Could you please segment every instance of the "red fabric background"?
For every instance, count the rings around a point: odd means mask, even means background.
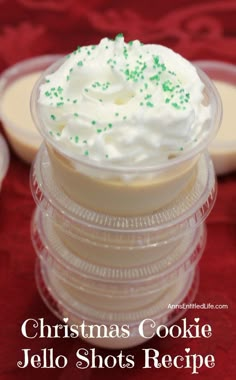
[[[137,1],[119,0],[114,1],[104,0],[0,0],[0,71],[18,61],[31,56],[48,53],[67,53],[78,45],[96,43],[104,36],[114,37],[118,32],[123,32],[128,40],[138,38],[144,42],[161,43],[173,48],[189,59],[215,59],[224,60],[236,64],[236,0],[229,1],[203,0],[196,1],[180,0],[176,1],[166,0],[162,2],[154,0]],[[26,318],[44,318],[47,323],[53,325],[59,321],[47,310],[37,292],[34,277],[35,254],[30,241],[30,221],[34,206],[29,187],[29,167],[23,163],[11,152],[11,164],[0,195],[0,330],[1,334],[0,355],[0,380],[25,379],[107,379],[154,379],[191,379],[190,370],[165,369],[142,369],[143,361],[143,354],[140,347],[124,352],[134,354],[136,365],[134,369],[96,369],[80,370],[75,367],[76,358],[75,353],[78,348],[88,346],[79,340],[47,339],[29,340],[21,336],[20,327]],[[216,304],[229,304],[229,310],[197,310],[189,311],[186,316],[189,323],[195,317],[200,317],[202,324],[210,322],[214,335],[209,339],[191,339],[187,340],[167,338],[161,341],[155,338],[143,346],[159,349],[162,354],[169,353],[173,356],[184,352],[184,347],[190,347],[192,353],[207,354],[215,354],[216,366],[212,369],[202,368],[197,378],[230,380],[235,378],[236,372],[235,358],[236,346],[235,312],[236,226],[236,175],[231,175],[219,180],[219,190],[217,202],[208,220],[208,243],[200,265],[201,281],[196,303],[209,302]],[[16,365],[17,361],[22,359],[21,349],[30,347],[35,354],[45,347],[53,347],[56,353],[66,355],[70,363],[64,370],[52,369],[19,369]],[[106,356],[109,352],[98,349],[96,352]]]

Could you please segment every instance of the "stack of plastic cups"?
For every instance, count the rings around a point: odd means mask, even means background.
[[[211,104],[212,117],[206,127],[207,132],[203,139],[190,151],[178,157],[172,158],[165,164],[144,168],[130,168],[101,166],[84,157],[76,159],[70,157],[69,152],[63,152],[53,139],[41,121],[37,106],[39,87],[44,81],[45,76],[61,64],[60,62],[48,69],[36,85],[32,95],[32,112],[36,123],[45,140],[32,167],[31,178],[32,191],[37,207],[32,223],[32,238],[35,250],[39,258],[36,271],[37,284],[42,298],[55,315],[69,324],[80,326],[84,320],[87,326],[104,325],[109,334],[114,326],[128,325],[130,333],[129,338],[87,338],[92,344],[109,348],[121,348],[135,346],[147,340],[139,334],[139,323],[147,318],[153,320],[157,326],[161,324],[170,325],[184,314],[184,309],[172,309],[168,306],[192,302],[196,294],[198,280],[196,268],[205,246],[206,238],[205,220],[213,206],[216,194],[216,187],[214,169],[206,149],[219,127],[221,112],[221,104],[215,88],[206,75],[199,71],[200,76],[206,87],[204,103]],[[151,336],[150,325],[145,324],[145,336]]]

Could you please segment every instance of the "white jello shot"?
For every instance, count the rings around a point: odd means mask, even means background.
[[[32,167],[31,176],[31,186],[33,197],[40,211],[40,225],[41,235],[46,236],[53,242],[55,256],[65,261],[75,267],[82,268],[84,259],[92,269],[104,275],[104,265],[107,271],[110,267],[116,274],[118,269],[132,270],[140,277],[142,273],[153,273],[156,263],[167,259],[169,265],[173,260],[173,255],[177,261],[188,251],[189,246],[193,248],[193,237],[199,225],[204,222],[214,204],[216,193],[215,175],[212,163],[207,154],[202,154],[196,166],[196,181],[184,191],[172,202],[157,212],[143,217],[114,217],[91,211],[80,206],[69,198],[53,180],[52,169],[46,148],[43,144]],[[45,246],[50,246],[49,240]],[[141,271],[136,271],[139,266]]]
[[[5,178],[9,165],[9,152],[8,147],[2,135],[0,133],[0,190],[1,190],[3,179]]]
[[[30,98],[32,90],[35,84],[44,70],[61,57],[58,55],[46,55],[25,60],[18,63],[5,70],[0,76],[0,118],[7,137],[10,144],[17,155],[27,163],[31,163],[39,147],[42,142],[42,138],[35,125],[32,119],[30,111]]]
[[[78,326],[84,321],[87,326],[100,325],[105,325],[108,335],[112,325],[116,325],[120,326],[129,324],[130,334],[126,339],[117,337],[111,338],[107,337],[98,338],[97,336],[85,338],[79,329],[80,337],[93,345],[109,349],[122,349],[136,346],[143,343],[147,342],[148,338],[152,336],[151,326],[147,324],[145,327],[145,337],[140,334],[139,328],[140,322],[147,318],[151,319],[155,322],[156,326],[163,325],[169,326],[181,317],[186,311],[186,309],[178,309],[172,310],[168,308],[168,304],[188,304],[193,302],[198,288],[198,276],[192,271],[185,273],[177,283],[172,285],[165,294],[159,297],[157,296],[155,301],[151,302],[149,306],[124,312],[121,310],[118,312],[105,312],[99,307],[82,303],[76,299],[62,286],[58,287],[58,284],[53,277],[49,266],[46,268],[38,263],[36,270],[36,278],[39,291],[44,301],[51,311],[60,319],[64,321],[65,317],[68,324]]]
[[[206,73],[213,81],[221,97],[223,108],[223,114],[221,127],[218,132],[215,138],[209,147],[209,151],[213,160],[216,172],[219,175],[226,174],[236,170],[236,109],[235,105],[236,93],[236,65],[230,64],[225,62],[206,60],[201,61],[195,61],[196,65]]]
[[[185,248],[185,243],[167,256],[159,259],[157,251],[155,260],[151,263],[137,263],[134,267],[122,265],[116,266],[104,261],[103,264],[97,265],[91,262],[89,256],[85,259],[74,256],[59,240],[53,231],[50,225],[50,221],[37,210],[32,227],[32,238],[36,253],[40,259],[41,265],[48,268],[54,284],[58,288],[62,287],[68,292],[78,301],[95,306],[105,312],[122,310],[124,312],[134,309],[143,308],[153,302],[158,298],[165,294],[170,286],[181,279],[187,271],[193,270],[200,259],[204,249],[206,240],[206,235],[204,225],[199,226],[193,233],[189,231],[191,237]],[[131,256],[129,261],[132,261],[132,252],[127,252],[127,256]],[[127,261],[123,254],[119,261]],[[145,254],[150,255],[146,252],[140,252],[139,256]],[[114,256],[113,251],[110,256]]]
[[[129,216],[151,214],[170,202],[195,180],[197,160],[215,135],[219,126],[221,113],[220,99],[214,86],[207,76],[179,55],[169,49],[159,45],[143,45],[138,41],[124,42],[123,36],[119,35],[114,40],[104,39],[98,45],[79,48],[47,70],[35,86],[32,96],[32,112],[36,125],[46,141],[55,179],[69,197],[86,208],[112,215]]]

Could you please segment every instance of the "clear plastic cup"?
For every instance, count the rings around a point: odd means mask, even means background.
[[[33,124],[33,121],[30,114],[30,96],[33,86],[40,74],[42,72],[49,66],[61,57],[61,55],[45,55],[24,60],[15,64],[1,73],[0,78],[0,118],[7,137],[10,144],[17,155],[27,163],[31,163],[38,149],[42,142],[42,138],[38,131]],[[8,101],[8,108],[4,107],[5,103],[4,99],[8,92],[19,80],[22,80],[22,91],[21,98],[12,99],[12,113],[9,107],[10,97]],[[17,113],[14,109],[14,107],[19,107]],[[25,79],[30,77],[32,75],[32,79]],[[23,83],[23,80],[27,80],[28,81]],[[12,93],[10,96],[13,97]]]
[[[46,267],[38,262],[36,266],[36,276],[37,286],[41,296],[48,308],[61,320],[69,325],[78,326],[79,336],[93,345],[111,349],[117,349],[133,347],[143,343],[149,339],[140,336],[139,329],[139,324],[146,318],[152,319],[157,326],[165,324],[167,327],[183,316],[187,309],[181,308],[171,309],[167,306],[170,304],[176,305],[192,303],[197,293],[199,281],[198,272],[192,271],[185,274],[177,283],[173,284],[165,294],[158,298],[147,307],[141,308],[137,310],[126,312],[105,312],[99,309],[89,305],[81,303],[68,293],[61,285],[60,289],[50,276],[50,266]],[[100,338],[83,337],[80,326],[84,322],[87,326],[96,325],[104,325],[109,335],[112,325],[116,324],[117,326],[128,325],[130,334],[127,338],[109,338],[104,337]],[[146,337],[154,333],[151,327],[147,325],[144,329]]]
[[[127,247],[118,245],[99,244],[92,239],[74,238],[71,244],[71,237],[64,232],[63,237],[66,235],[65,241],[61,238],[62,230],[56,229],[52,219],[38,209],[32,223],[32,238],[40,249],[41,244],[38,241],[43,241],[46,247],[51,247],[52,256],[57,260],[62,263],[64,262],[67,268],[74,268],[74,270],[85,268],[88,272],[103,276],[109,276],[110,280],[120,277],[121,280],[129,279],[141,278],[147,275],[153,275],[158,271],[163,270],[167,267],[169,268],[176,262],[186,256],[186,253],[190,252],[195,246],[196,236],[198,236],[201,226],[187,230],[183,236],[177,237],[175,241],[156,241],[156,244],[148,245],[141,245],[139,242],[131,244]],[[73,242],[73,249],[70,248]]]
[[[146,216],[128,217],[115,217],[96,212],[83,208],[69,198],[55,182],[53,178],[51,166],[47,151],[43,145],[32,168],[31,175],[31,189],[36,203],[42,212],[52,220],[54,233],[74,256],[88,261],[92,264],[103,265],[105,262],[107,266],[117,268],[122,266],[127,268],[132,266],[149,264],[181,248],[184,253],[196,229],[206,218],[214,205],[216,195],[216,184],[213,166],[207,155],[202,155],[197,164],[196,171],[196,179],[191,188],[185,190],[171,203],[157,212]]]
[[[216,137],[212,142],[209,147],[209,151],[213,160],[215,168],[217,175],[222,175],[236,170],[236,136],[235,117],[236,115],[233,101],[231,100],[231,105],[227,105],[227,98],[222,98],[223,106],[223,120],[220,131],[219,138],[217,134]],[[225,62],[209,60],[202,60],[193,62],[210,77],[214,81],[223,83],[228,84],[235,87],[235,95],[236,93],[236,65],[230,64]],[[229,129],[232,128],[232,133],[230,136],[222,138],[223,133],[224,129]],[[230,111],[233,114],[230,117]],[[229,112],[229,114],[225,114]]]
[[[4,178],[6,175],[9,165],[10,158],[9,151],[8,147],[2,135],[0,135],[0,189],[1,191],[2,182]]]
[[[132,267],[120,266],[109,266],[105,260],[99,265],[91,263],[88,255],[87,260],[75,255],[62,244],[52,228],[51,221],[37,209],[32,222],[32,239],[35,250],[43,265],[50,267],[50,271],[59,282],[63,283],[65,287],[69,288],[79,296],[88,300],[88,296],[93,299],[92,304],[101,304],[105,300],[109,300],[110,306],[114,308],[125,308],[129,307],[129,303],[125,306],[125,299],[131,299],[139,305],[147,302],[159,292],[162,292],[174,282],[188,271],[192,270],[197,264],[201,257],[205,247],[206,237],[206,230],[204,224],[195,229],[190,238],[187,236],[183,238],[183,244],[178,247],[166,256],[159,258],[157,253],[155,260],[151,263],[145,262],[143,260],[142,264],[134,263]],[[142,249],[139,254],[145,256],[146,250]],[[127,251],[126,254],[132,256],[132,252]],[[187,240],[188,244],[184,241]]]
[[[46,141],[47,146],[55,180],[69,197],[86,208],[112,215],[128,216],[149,214],[161,208],[176,198],[181,191],[191,185],[195,179],[196,169],[196,163],[200,155],[204,151],[215,135],[219,127],[221,116],[221,102],[215,87],[209,79],[200,69],[198,73],[205,86],[204,104],[211,104],[211,116],[207,126],[207,132],[202,140],[199,140],[193,148],[176,157],[172,157],[165,163],[156,163],[151,166],[143,167],[123,167],[107,163],[102,165],[86,157],[79,157],[75,159],[68,150],[66,151],[52,138],[46,125],[42,122],[37,101],[39,94],[39,86],[45,82],[45,77],[57,69],[63,62],[64,58],[46,70],[34,88],[31,100],[31,106],[32,114],[39,131]]]

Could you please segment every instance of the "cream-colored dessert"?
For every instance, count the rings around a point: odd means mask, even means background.
[[[223,117],[221,127],[209,149],[211,155],[213,159],[216,173],[220,175],[236,170],[236,109],[235,105],[236,95],[236,84],[231,84],[227,82],[217,80],[213,80],[220,94],[223,106]],[[236,79],[236,73],[235,75],[235,81]]]
[[[80,292],[77,294],[59,281],[51,269],[42,267],[43,277],[52,297],[56,299],[56,308],[58,316],[67,319],[69,325],[74,325],[78,326],[84,322],[89,330],[89,326],[93,326],[97,324],[101,329],[103,324],[108,333],[109,333],[114,325],[120,326],[127,325],[130,332],[126,338],[113,337],[108,338],[104,337],[101,338],[88,336],[85,340],[93,345],[109,348],[126,348],[136,346],[148,340],[141,335],[139,329],[139,324],[147,318],[152,320],[158,324],[167,324],[176,319],[172,316],[172,310],[167,308],[169,304],[179,304],[185,300],[188,293],[193,284],[194,271],[185,274],[175,283],[170,286],[163,292],[150,297],[150,294],[143,295],[146,299],[145,305],[137,307],[131,295],[127,294],[126,301],[127,302],[116,300],[118,305],[120,304],[120,309],[112,311],[109,307],[103,309],[104,301],[100,302],[94,297],[87,296],[86,300],[80,298]],[[147,323],[144,326],[144,335],[151,338],[153,331],[151,325]],[[124,310],[123,304],[129,305],[128,310]],[[84,338],[82,333],[79,329],[79,334],[82,339]],[[192,296],[195,297],[194,290]]]
[[[130,239],[129,246],[123,245],[121,239],[119,244],[114,241],[113,245],[109,244],[112,238],[112,234],[107,233],[107,242],[102,243],[92,236],[86,239],[78,234],[78,236],[73,238],[67,232],[60,229],[55,229],[55,225],[51,219],[37,210],[34,221],[36,230],[34,232],[35,239],[38,241],[38,233],[42,243],[49,251],[49,255],[56,258],[55,266],[57,266],[60,277],[76,282],[76,273],[84,274],[86,278],[98,278],[108,281],[119,280],[129,281],[145,279],[150,276],[152,278],[161,275],[165,272],[170,272],[176,265],[180,267],[184,265],[185,270],[189,262],[198,261],[205,246],[205,231],[202,225],[195,229],[190,229],[188,234],[177,237],[173,240],[157,240],[148,246],[144,239],[135,241]],[[67,273],[70,268],[75,274]]]
[[[33,159],[42,141],[42,138],[35,126],[30,111],[30,98],[32,90],[37,80],[38,80],[42,72],[34,72],[18,78],[8,85],[3,93],[1,101],[1,117],[6,134],[11,145],[16,153],[25,161],[30,163]]]
[[[156,262],[153,263],[153,270],[148,264],[133,269],[132,271],[128,268],[115,268],[116,272],[117,278],[111,279],[111,269],[107,268],[105,264],[102,266],[94,266],[93,276],[97,275],[97,279],[91,278],[91,265],[81,260],[82,268],[79,274],[79,268],[74,268],[75,272],[68,272],[68,268],[51,262],[51,257],[43,258],[42,263],[47,269],[50,280],[57,290],[63,287],[66,292],[76,300],[88,306],[98,308],[105,313],[121,311],[126,312],[139,309],[149,305],[167,293],[172,284],[178,282],[181,277],[185,275],[187,267],[187,258],[186,264],[181,262],[184,254],[192,261],[188,266],[191,270],[195,267],[200,258],[201,254],[196,254],[197,250],[202,253],[202,245],[200,241],[194,241],[194,247],[189,247],[189,252],[181,252],[181,247],[169,257],[169,268],[166,260],[160,263]],[[86,274],[86,264],[89,269]],[[162,281],[165,275],[166,280]],[[176,264],[176,269],[172,269]]]
[[[115,292],[114,286],[107,282],[107,287],[106,294],[100,286],[99,282],[94,284],[94,289],[87,289],[83,281],[83,278],[77,279],[76,284],[72,281],[70,282],[60,277],[61,273],[57,273],[54,267],[48,270],[49,280],[57,290],[63,289],[65,293],[65,301],[67,298],[66,293],[68,293],[70,298],[90,307],[97,308],[104,313],[124,311],[124,313],[146,307],[166,294],[171,286],[167,283],[165,287],[159,288],[158,282],[153,284],[153,285],[144,291],[141,286],[130,284],[123,285],[123,292],[119,291],[120,285],[116,285],[117,288]]]
[[[196,159],[186,164],[179,165],[177,169],[171,172],[168,170],[159,174],[155,178],[149,179],[154,173],[140,175],[136,178],[127,181],[120,178],[120,174],[115,175],[115,171],[109,170],[112,176],[110,179],[103,179],[103,170],[98,169],[97,176],[83,174],[86,170],[86,167],[81,169],[82,165],[78,165],[78,169],[75,169],[71,161],[65,158],[54,149],[48,145],[48,150],[52,165],[55,178],[67,195],[80,204],[87,208],[108,214],[115,215],[139,215],[148,214],[156,211],[167,204],[179,194],[185,187],[190,186],[195,179],[196,171]]]
[[[129,268],[144,265],[143,272],[147,271],[151,274],[155,268],[151,264],[155,264],[164,257],[169,257],[169,263],[182,258],[181,257],[185,254],[193,240],[196,231],[190,231],[189,236],[180,237],[170,241],[165,244],[165,240],[160,241],[160,244],[141,245],[137,244],[133,246],[122,246],[122,240],[118,246],[114,245],[109,245],[103,244],[95,239],[72,236],[62,229],[54,227],[54,232],[71,254],[71,261],[76,261],[76,257],[87,261],[92,264],[103,265],[105,262],[107,266],[118,268]],[[161,239],[164,236],[160,236]]]
[[[45,78],[34,91],[32,102],[36,123],[46,139],[55,179],[72,199],[88,208],[115,215],[128,215],[147,214],[153,212],[172,200],[195,179],[195,165],[201,151],[210,139],[219,120],[211,118],[212,90],[206,78],[201,80],[194,66],[179,55],[161,45],[143,45],[138,41],[124,42],[123,36],[118,35],[115,40],[104,39],[97,45],[79,48],[47,72]]]
[[[82,208],[68,198],[60,188],[53,181],[49,158],[46,150],[43,145],[37,157],[32,174],[32,187],[35,199],[39,207],[35,219],[41,234],[46,238],[46,246],[54,245],[53,251],[63,260],[70,262],[72,266],[81,267],[82,264],[79,259],[86,260],[87,263],[115,268],[130,268],[149,264],[148,270],[151,275],[154,266],[149,265],[164,258],[169,259],[169,265],[173,260],[173,256],[180,257],[184,255],[194,236],[199,223],[203,221],[214,203],[215,176],[212,164],[207,156],[202,156],[197,165],[196,181],[192,187],[188,188],[177,198],[166,207],[161,209],[158,213],[143,217],[124,218],[110,217],[106,215],[101,215]],[[200,209],[205,211],[196,211]]]

